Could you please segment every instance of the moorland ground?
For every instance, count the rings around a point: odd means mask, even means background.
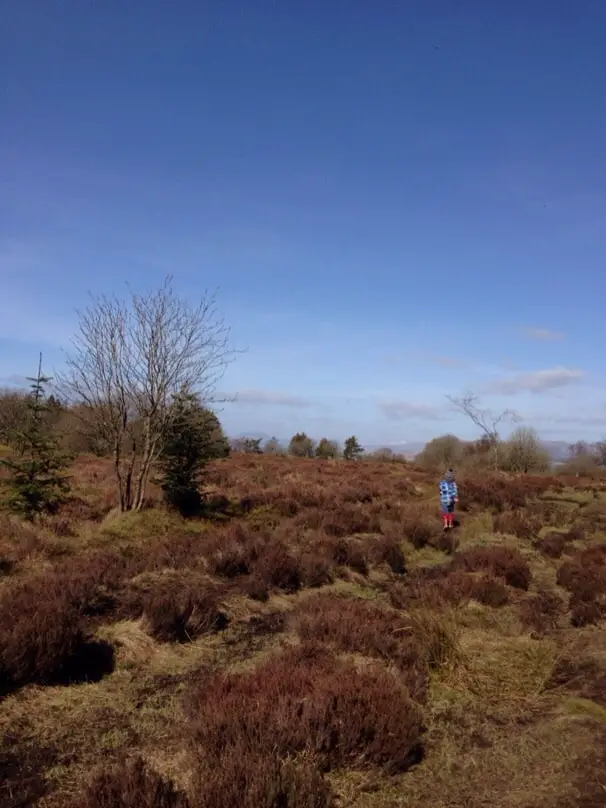
[[[473,473],[460,477],[460,525],[453,534],[442,534],[438,511],[437,477],[405,463],[328,461],[237,454],[209,465],[204,481],[207,504],[204,517],[185,520],[165,510],[157,490],[141,513],[117,513],[111,461],[81,456],[72,470],[72,495],[57,514],[34,526],[4,514],[0,534],[0,804],[5,808],[37,804],[49,808],[142,808],[152,806],[203,808],[324,807],[538,808],[606,805],[606,483],[599,479]]]

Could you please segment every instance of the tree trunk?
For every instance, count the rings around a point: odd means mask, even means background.
[[[125,492],[125,486],[121,466],[121,436],[119,435],[115,437],[114,448],[114,465],[118,491],[120,511],[123,512],[127,511]]]
[[[136,480],[134,498],[133,509],[137,511],[141,510],[144,504],[147,485],[152,465],[154,458],[157,441],[152,439],[152,429],[150,421],[148,419],[145,426],[145,433],[143,455],[140,470]]]

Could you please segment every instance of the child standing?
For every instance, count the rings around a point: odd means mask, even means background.
[[[440,498],[442,517],[444,529],[447,530],[454,527],[454,509],[455,505],[458,501],[458,490],[453,470],[449,468],[439,484],[440,492]]]

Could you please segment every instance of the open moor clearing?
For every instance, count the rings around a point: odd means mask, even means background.
[[[238,454],[210,465],[206,478],[206,518],[185,521],[165,510],[156,491],[142,513],[116,513],[110,461],[81,457],[73,469],[74,495],[57,515],[34,527],[4,515],[0,533],[0,804],[5,808],[37,804],[49,808],[337,808],[421,808],[564,808],[606,806],[606,481],[548,477],[472,475],[458,478],[461,499],[456,532],[443,534],[438,513],[437,478],[402,463],[324,461]]]

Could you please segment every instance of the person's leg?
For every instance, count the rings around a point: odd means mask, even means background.
[[[449,527],[449,520],[448,505],[442,503],[441,509],[442,515],[443,527],[446,531]]]
[[[448,506],[448,515],[447,513],[448,521],[448,527],[450,528],[454,528],[454,502]]]

